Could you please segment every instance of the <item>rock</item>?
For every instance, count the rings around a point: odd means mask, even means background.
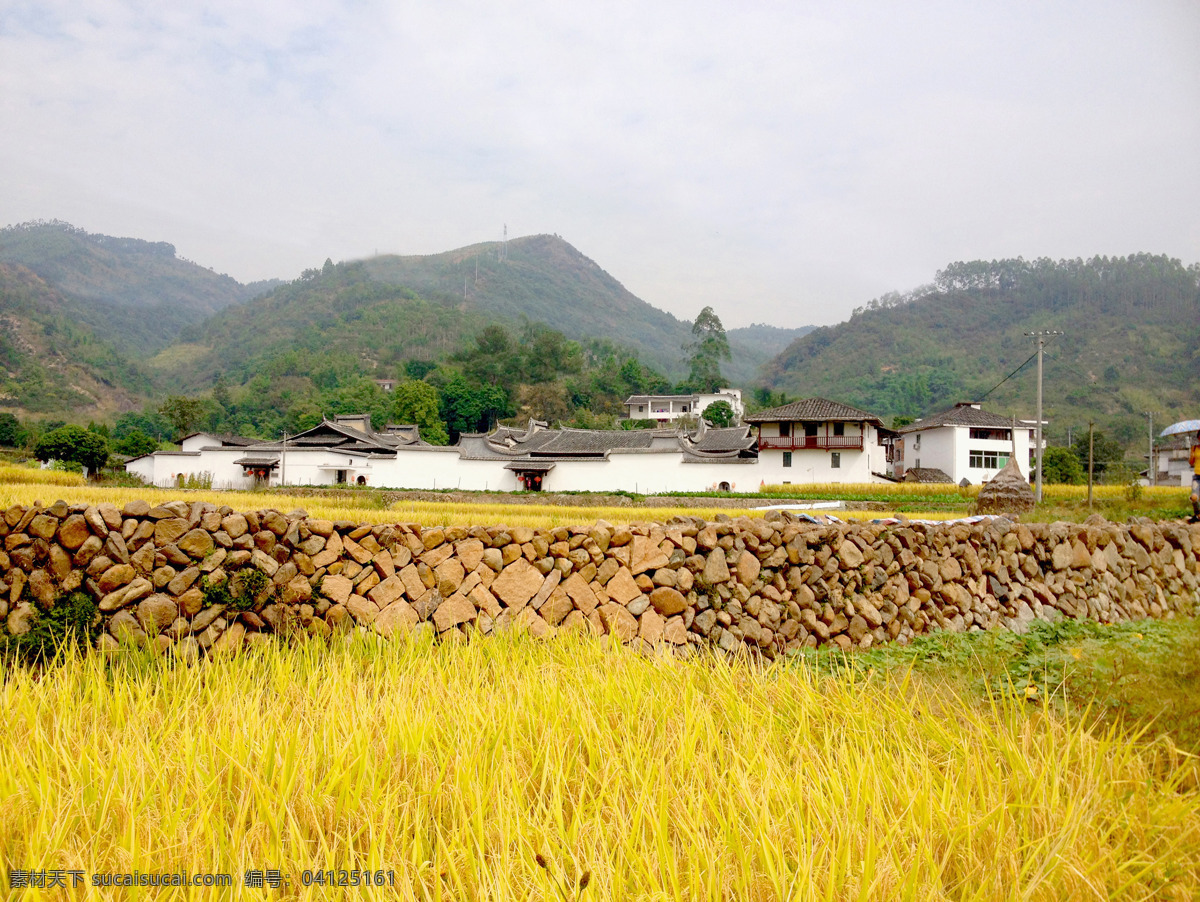
[[[653,590],[649,596],[649,602],[660,616],[666,618],[681,613],[687,608],[687,600],[678,590],[668,587],[660,587]]]
[[[525,606],[538,592],[546,578],[524,558],[520,558],[503,569],[490,587],[490,591],[510,608],[519,608]]]
[[[758,577],[761,569],[761,564],[755,555],[747,551],[740,555],[735,566],[739,583],[747,587],[751,586]]]
[[[189,525],[187,520],[175,517],[170,517],[157,521],[154,530],[154,543],[160,547],[170,544],[174,544],[189,531]]]
[[[563,588],[558,591],[553,592],[548,600],[538,609],[540,616],[553,626],[559,625],[575,608],[571,598]]]
[[[65,548],[71,551],[77,551],[90,536],[91,532],[87,522],[82,514],[74,514],[67,517],[62,523],[58,530],[58,542]]]
[[[600,606],[598,613],[606,631],[617,636],[623,643],[636,638],[640,625],[638,620],[622,605],[614,601]]]
[[[638,637],[651,644],[655,644],[662,640],[665,622],[663,618],[653,609],[648,609],[641,615],[639,623]]]
[[[239,622],[234,622],[227,627],[211,645],[212,653],[218,655],[223,654],[230,655],[235,654],[243,648],[246,631],[245,627]],[[203,639],[200,644],[204,644]]]
[[[302,575],[297,575],[286,583],[280,593],[280,600],[285,604],[289,605],[307,603],[312,599],[313,592],[312,587],[307,578]]]
[[[179,549],[193,559],[201,560],[213,552],[215,546],[211,535],[203,529],[196,528],[191,530],[185,534],[175,543]]]
[[[174,622],[178,615],[178,607],[172,599],[165,595],[157,594],[147,598],[138,605],[137,612],[137,618],[143,630],[149,635],[155,635],[164,631]]]
[[[369,626],[378,615],[379,611],[378,607],[368,599],[358,595],[351,595],[344,605],[358,623]]]
[[[200,577],[200,570],[196,567],[189,567],[174,577],[166,586],[167,591],[172,595],[179,596],[189,589],[192,585]]]
[[[8,614],[6,624],[8,632],[14,636],[24,635],[30,631],[37,616],[32,604],[27,601],[16,605]]]
[[[386,637],[390,637],[398,630],[408,632],[417,626],[419,619],[412,607],[404,599],[397,599],[381,610],[379,614],[372,623],[372,628],[378,633]],[[326,617],[326,621],[331,627],[335,626],[330,617],[332,609]]]
[[[136,573],[133,567],[127,564],[116,564],[105,570],[98,581],[99,588],[102,594],[108,594],[118,587],[126,585],[135,578]]]
[[[444,632],[457,624],[467,622],[474,619],[476,615],[476,610],[473,604],[465,597],[461,595],[452,595],[441,603],[433,613],[433,622],[439,633]]]
[[[855,570],[862,566],[865,561],[865,558],[861,550],[854,542],[847,539],[841,542],[837,549],[837,556],[841,564],[842,569],[849,570]]]
[[[712,550],[706,559],[702,577],[704,584],[711,587],[729,581],[730,573],[724,549],[718,546]]]

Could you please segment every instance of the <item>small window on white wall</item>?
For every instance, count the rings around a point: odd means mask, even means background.
[[[831,459],[830,466],[835,469],[840,468],[840,452],[831,452]]]

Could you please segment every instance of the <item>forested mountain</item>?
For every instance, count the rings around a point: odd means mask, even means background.
[[[1063,335],[1046,337],[1044,403],[1051,442],[1064,444],[1068,427],[1078,430],[1092,420],[1127,445],[1145,440],[1148,410],[1159,424],[1200,415],[1200,263],[1188,266],[1164,256],[1142,254],[1125,257],[1096,257],[1089,260],[1009,260],[954,263],[938,273],[934,283],[904,294],[888,294],[855,311],[849,322],[817,329],[795,341],[766,368],[767,385],[791,393],[832,397],[884,416],[918,417],[960,400],[982,400],[996,412],[1032,418],[1036,402],[1036,376],[1033,362],[1006,380],[1035,350],[1034,340],[1023,333],[1058,330]]]
[[[600,338],[631,349],[646,363],[672,377],[682,377],[686,372],[684,347],[691,339],[691,321],[682,321],[636,297],[606,271],[559,236],[535,235],[502,242],[481,243],[440,254],[419,256],[382,255],[362,261],[372,279],[413,289],[425,297],[475,310],[513,323],[524,319],[545,324],[573,339]],[[732,384],[747,385],[757,380],[759,367],[801,331],[755,326],[728,332],[732,358],[724,370]]]
[[[173,244],[93,234],[60,221],[36,221],[0,229],[0,262],[25,266],[61,295],[65,313],[77,322],[88,325],[97,337],[126,352],[152,353],[172,342],[184,326],[199,322],[231,304],[240,303],[274,286],[274,282],[243,285],[230,277],[177,257]]]
[[[0,263],[0,406],[15,414],[46,413],[103,418],[143,403],[154,392],[150,380],[142,370],[74,317],[74,306],[36,274],[23,267]]]

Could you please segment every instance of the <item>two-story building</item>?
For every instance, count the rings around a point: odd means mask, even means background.
[[[891,460],[893,432],[885,428],[878,417],[848,405],[821,398],[809,398],[746,416],[745,422],[756,427],[760,479],[769,484],[849,482],[861,483],[890,481],[887,474]]]
[[[627,419],[638,420],[654,419],[662,426],[669,425],[676,420],[683,418],[697,419],[708,406],[719,401],[726,401],[733,410],[735,422],[741,422],[744,412],[741,390],[734,388],[724,388],[717,392],[686,395],[632,395],[624,403]]]
[[[960,402],[952,408],[927,416],[899,430],[895,476],[903,479],[907,469],[941,469],[954,483],[961,484],[964,479],[971,484],[982,484],[994,477],[1008,462],[1015,446],[1017,450],[1017,465],[1022,475],[1028,480],[1036,448],[1036,423],[1007,418],[982,409],[978,403]]]

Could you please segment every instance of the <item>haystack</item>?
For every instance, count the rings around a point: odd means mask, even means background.
[[[975,506],[976,514],[1005,514],[1031,511],[1034,506],[1034,494],[1028,482],[1021,473],[1016,463],[1016,456],[1012,455],[1005,466],[994,478],[981,488]]]

